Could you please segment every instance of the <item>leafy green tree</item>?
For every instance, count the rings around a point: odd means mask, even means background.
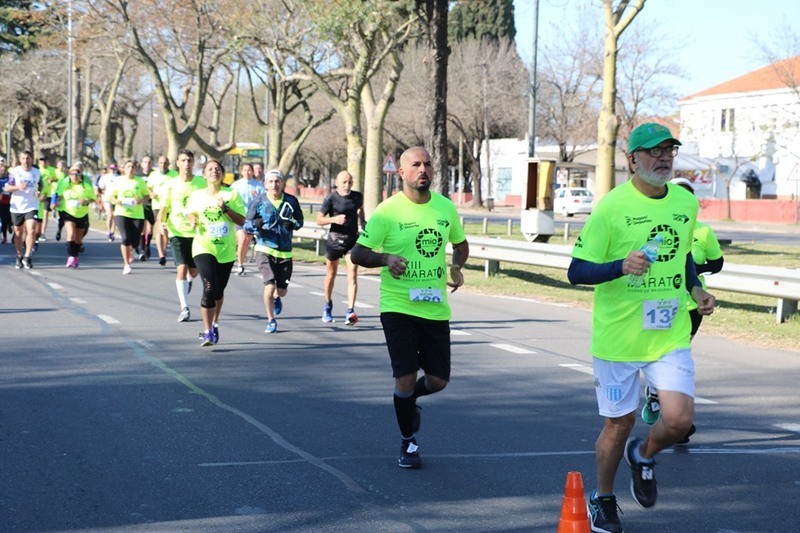
[[[38,39],[47,33],[48,21],[50,14],[42,2],[36,2],[29,0],[0,0],[0,54],[11,53],[20,54],[36,47]]]
[[[449,15],[449,31],[451,40],[459,42],[468,39],[488,39],[494,41],[505,39],[513,43],[516,35],[513,0],[457,0],[454,4]]]

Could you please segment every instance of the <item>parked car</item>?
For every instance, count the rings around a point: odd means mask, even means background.
[[[554,194],[554,212],[570,217],[577,213],[587,214],[591,214],[594,198],[592,191],[586,188],[572,187],[563,187],[556,190]]]

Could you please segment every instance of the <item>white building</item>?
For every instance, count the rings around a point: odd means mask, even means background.
[[[726,183],[730,180],[731,199],[739,200],[747,198],[790,198],[796,194],[800,177],[800,73],[800,56],[780,61],[686,97],[679,101],[680,110],[682,154],[693,154],[714,162],[713,175],[697,195],[725,198]]]

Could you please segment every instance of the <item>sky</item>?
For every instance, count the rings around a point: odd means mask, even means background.
[[[788,22],[796,34],[800,34],[800,16],[798,12],[798,0],[648,0],[632,24],[644,19],[662,25],[670,32],[674,31],[680,46],[673,50],[688,76],[686,80],[675,80],[673,85],[679,97],[687,96],[765,66],[765,62],[754,45],[755,40],[768,40],[776,28]],[[576,5],[585,4],[587,0],[539,0],[539,41],[553,38],[561,21],[568,20]],[[514,0],[518,51],[526,64],[530,64],[532,56],[533,22],[535,0]],[[599,24],[603,23],[603,15],[599,0],[593,0]]]

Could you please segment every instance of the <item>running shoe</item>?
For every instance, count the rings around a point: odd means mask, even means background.
[[[265,330],[265,333],[273,333],[277,332],[278,327],[277,324],[277,320],[273,319],[269,321],[268,325]]]
[[[163,267],[166,266],[167,260],[168,259],[164,256],[163,256],[159,258],[159,265]]]
[[[77,269],[79,266],[79,257],[75,256],[74,261],[72,267],[73,269]]]
[[[347,310],[347,312],[345,316],[345,325],[350,326],[355,325],[358,321],[358,317],[357,315],[352,308]]]
[[[141,261],[145,261],[148,259],[144,251],[138,253],[138,259]]]
[[[590,520],[591,531],[599,533],[623,533],[623,529],[617,513],[619,508],[614,495],[609,496],[597,497],[596,491],[593,491],[590,499],[587,505],[587,509]]]
[[[209,330],[205,330],[203,334],[202,335],[201,347],[205,347],[210,346],[214,344],[212,336],[213,336],[212,332]]]
[[[22,256],[17,256],[15,264],[15,268],[18,269],[24,268],[23,267]]]
[[[282,301],[280,297],[276,297],[274,301],[274,311],[275,315],[280,315],[282,311],[283,307]]]
[[[25,269],[31,269],[32,267],[32,262],[30,257],[23,257],[22,260],[22,267]]]
[[[660,415],[660,404],[657,391],[649,386],[645,386],[645,403],[641,412],[641,419],[647,424],[652,425],[657,421]]]
[[[323,313],[321,319],[323,322],[328,323],[334,322],[332,314],[332,302],[328,302],[330,303],[325,304],[323,308]]]
[[[109,242],[113,242],[115,238],[114,232],[109,232],[107,235],[107,237]]]
[[[37,242],[46,242],[47,240],[46,236],[45,235],[41,235],[37,240]],[[57,240],[59,240],[58,238]]]
[[[65,266],[68,268],[72,268],[74,264],[75,258],[74,256],[69,256],[68,258]]]
[[[244,276],[246,275],[245,271],[245,267],[243,265],[239,265],[238,269],[236,273],[237,276]]]
[[[217,344],[219,340],[219,324],[215,322],[212,325],[211,333],[212,335],[212,340],[213,344]]]
[[[130,265],[125,265],[123,269],[123,275],[127,275],[131,273],[132,271],[132,269]]]
[[[402,468],[417,469],[422,467],[422,461],[419,454],[419,449],[414,438],[410,440],[403,440],[401,447],[401,455],[398,461],[398,466]]]
[[[626,442],[624,454],[626,461],[630,467],[632,476],[630,488],[633,499],[641,506],[645,508],[649,508],[655,505],[657,497],[657,484],[654,471],[654,467],[656,463],[654,459],[638,461],[635,456],[635,451],[638,450],[642,442],[641,439],[630,437]]]
[[[177,322],[188,322],[190,319],[190,310],[188,307],[184,307],[181,311],[178,318]]]

